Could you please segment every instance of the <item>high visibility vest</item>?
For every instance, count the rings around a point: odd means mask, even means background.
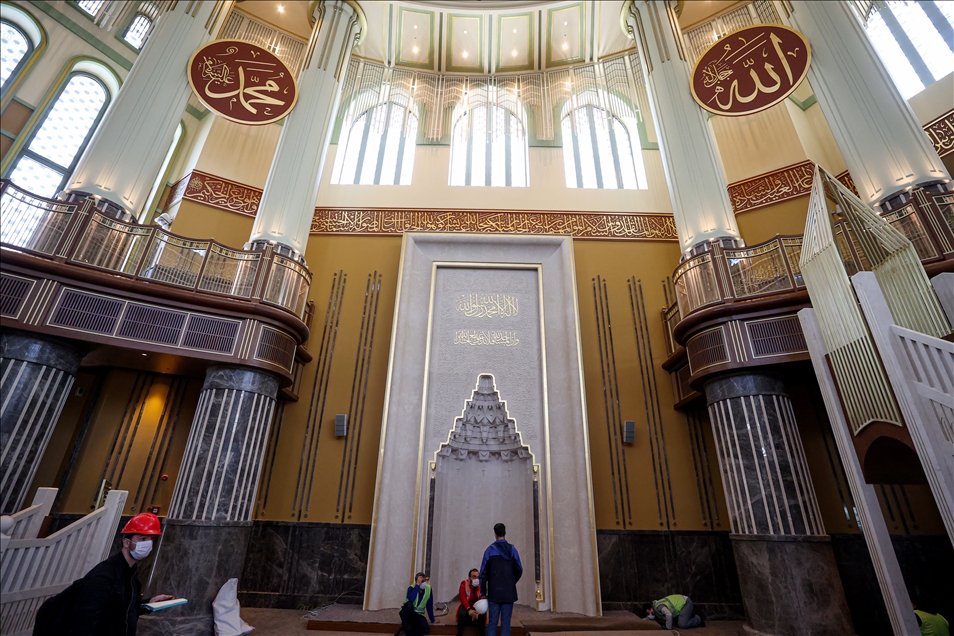
[[[949,636],[950,633],[948,621],[942,616],[938,614],[931,614],[918,610],[914,610],[916,615],[920,618],[921,624],[921,634],[924,636]]]
[[[424,616],[426,609],[426,607],[431,595],[431,588],[428,584],[423,589],[423,594],[415,595],[419,597],[412,602],[415,612]]]
[[[686,603],[685,597],[680,594],[674,594],[653,602],[654,607],[656,606],[663,605],[667,606],[674,617],[679,616]]]

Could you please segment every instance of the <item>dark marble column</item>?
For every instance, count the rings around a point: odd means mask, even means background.
[[[783,636],[835,636],[854,632],[829,538],[825,533],[792,406],[781,380],[768,374],[750,373],[715,378],[704,385],[733,532],[732,539],[748,626],[760,634]]]
[[[12,514],[19,511],[70,390],[83,355],[80,351],[64,342],[18,331],[3,331],[0,347],[0,514]]]
[[[212,635],[213,631],[211,602],[227,579],[241,576],[251,525],[251,520],[268,434],[276,404],[278,379],[268,373],[244,367],[215,366],[208,369],[177,480],[170,508],[152,570],[144,582],[146,594],[168,593],[189,599],[189,603],[140,620],[139,633],[184,636]]]

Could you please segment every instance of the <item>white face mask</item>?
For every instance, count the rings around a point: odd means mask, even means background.
[[[152,550],[153,544],[152,540],[145,540],[134,544],[133,548],[130,552],[130,556],[137,561],[141,560],[150,554]]]
[[[480,582],[479,579],[472,579],[471,581],[471,585],[474,587],[479,587]]]

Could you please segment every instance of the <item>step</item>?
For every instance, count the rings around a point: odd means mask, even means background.
[[[306,630],[319,631],[348,632],[358,632],[380,634],[393,634],[399,629],[400,623],[385,623],[346,621],[326,621],[311,619],[307,622]],[[457,631],[456,623],[443,623],[431,624],[428,636],[455,636]],[[513,620],[511,626],[511,636],[527,636],[527,631],[518,621]],[[483,636],[483,631],[472,627],[464,629],[464,636]],[[498,636],[500,631],[498,626]]]

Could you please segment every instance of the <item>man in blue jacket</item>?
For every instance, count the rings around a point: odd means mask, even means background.
[[[510,636],[513,605],[518,599],[516,585],[524,572],[517,549],[506,540],[506,526],[502,523],[498,523],[493,527],[496,539],[485,551],[480,569],[481,588],[489,603],[486,636],[496,636],[498,617],[500,622],[500,636]]]
[[[407,590],[405,602],[400,611],[401,626],[394,635],[398,636],[402,631],[408,636],[423,636],[428,634],[430,626],[427,619],[432,623],[436,623],[433,608],[433,600],[431,587],[428,582],[428,578],[422,571],[415,575],[415,582]]]

